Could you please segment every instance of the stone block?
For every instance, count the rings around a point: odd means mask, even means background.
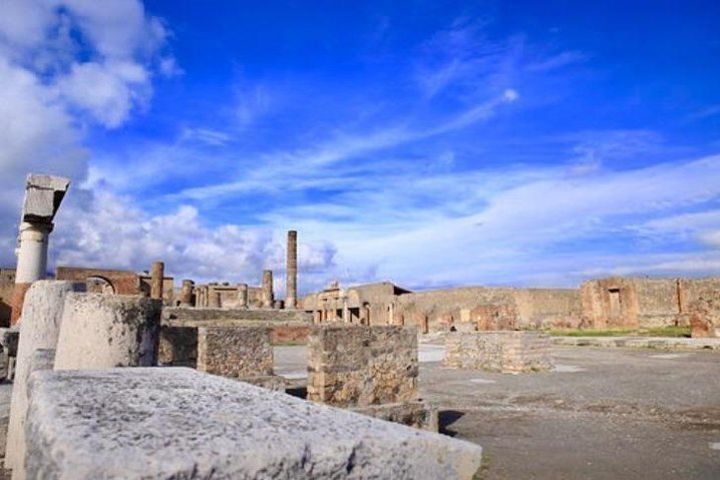
[[[265,327],[239,326],[229,327],[198,327],[197,342],[197,369],[207,373],[234,378],[269,376],[273,375],[273,353],[270,335],[270,328]]]
[[[237,479],[438,479],[471,479],[481,464],[481,448],[474,444],[319,405],[243,383],[182,368],[123,368],[97,371],[49,371],[33,373],[30,382],[30,407],[27,427],[28,453],[26,460],[28,478],[117,479],[121,478],[182,479],[230,478]]]
[[[712,294],[707,294],[691,304],[689,310],[689,323],[691,327],[691,336],[694,338],[713,338],[720,337],[720,293],[716,292]]]
[[[417,399],[418,360],[417,332],[414,327],[386,326],[321,326],[313,329],[308,339],[308,399],[336,406],[364,406],[387,403],[400,403]]]
[[[524,332],[505,331],[501,332],[452,332],[446,335],[446,351],[444,361],[444,366],[452,368],[479,369],[498,372],[509,373],[540,371],[549,371],[553,366],[550,350],[551,341],[548,335],[532,332]]]
[[[27,408],[27,379],[32,366],[33,355],[40,349],[55,349],[57,342],[66,296],[71,292],[82,289],[82,286],[65,281],[40,280],[33,283],[25,296],[23,311],[23,320],[18,328],[22,334],[17,342],[16,350],[15,377],[12,393],[5,460],[6,468],[17,468],[23,459],[24,441],[24,425]]]
[[[151,366],[156,364],[160,325],[161,300],[135,296],[113,295],[93,293],[69,293],[66,298],[57,346],[55,369],[94,369],[124,366]]]

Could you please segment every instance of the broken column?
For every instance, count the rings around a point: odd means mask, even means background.
[[[237,289],[238,293],[238,297],[237,306],[240,308],[248,308],[248,285],[243,283],[238,285]]]
[[[272,270],[264,270],[262,280],[262,306],[265,308],[272,308],[274,303],[273,280],[273,274]]]
[[[66,298],[57,346],[55,370],[74,369],[93,369],[132,366],[151,366],[156,365],[162,303],[159,299],[151,299],[138,296],[112,295],[85,293],[69,293]]]
[[[14,469],[20,466],[24,458],[24,447],[25,443],[24,426],[27,409],[27,384],[32,356],[37,349],[55,349],[58,337],[65,299],[69,292],[81,290],[85,285],[64,281],[41,280],[33,283],[26,295],[24,308],[23,320],[20,326],[20,335],[17,352],[15,380],[13,386],[7,440],[5,463],[6,468]]]
[[[12,304],[11,325],[17,324],[21,315],[24,298],[32,282],[44,278],[47,266],[48,238],[53,229],[53,219],[69,187],[70,181],[66,178],[35,174],[31,174],[27,176],[25,197],[20,220],[18,244],[16,252],[18,258]]]
[[[163,291],[164,269],[164,263],[160,261],[152,263],[151,276],[151,291],[150,298],[163,300]]]
[[[193,304],[192,299],[194,282],[188,279],[182,280],[182,285],[180,293],[180,306],[192,306]]]
[[[293,230],[288,231],[287,246],[287,267],[286,290],[285,308],[294,309],[297,305],[297,232]]]

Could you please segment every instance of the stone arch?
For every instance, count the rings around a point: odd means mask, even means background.
[[[93,293],[114,294],[116,293],[116,289],[113,283],[108,278],[98,275],[93,275],[87,277],[85,282],[87,287],[87,291]]]

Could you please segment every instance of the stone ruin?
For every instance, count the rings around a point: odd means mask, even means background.
[[[417,331],[413,328],[406,328],[395,326],[322,326],[313,329],[308,340],[308,372],[307,399],[324,404],[351,409],[358,412],[420,428],[435,431],[439,430],[436,410],[425,405],[418,397],[418,346]]]
[[[716,338],[720,337],[720,292],[709,293],[699,299],[689,307],[689,323],[691,327],[691,335],[695,338]]]
[[[450,368],[475,369],[504,373],[538,372],[551,370],[553,366],[550,350],[551,344],[548,335],[532,332],[498,331],[500,332],[451,332],[446,337],[446,348],[443,365]]]
[[[365,327],[339,332],[336,327],[320,327],[317,357],[325,360],[314,369],[338,373],[333,365],[348,361],[330,354],[331,345],[361,349],[349,356],[360,362],[369,359],[366,347],[377,353],[377,361],[357,369],[352,376],[334,376],[334,385],[345,382],[348,394],[322,403],[337,403],[377,409],[363,414],[326,407],[236,380],[250,374],[272,374],[272,356],[269,329],[261,327],[178,327],[196,335],[194,351],[196,371],[180,367],[154,367],[162,356],[160,299],[81,292],[85,285],[56,281],[37,281],[27,292],[18,351],[18,373],[13,391],[7,447],[7,466],[13,469],[13,478],[124,478],[141,475],[145,478],[206,478],[210,475],[233,478],[260,478],[262,472],[273,472],[269,477],[298,478],[472,478],[480,466],[481,447],[371,417],[399,419],[408,415],[401,402],[417,398],[417,337],[413,330],[393,327]]]
[[[17,323],[22,313],[22,308],[25,294],[33,282],[44,278],[47,270],[48,238],[54,227],[53,220],[64,197],[69,187],[70,181],[64,178],[45,175],[31,174],[27,176],[25,195],[20,220],[18,242],[16,253],[18,258],[15,274],[15,287],[12,300],[11,326]]]

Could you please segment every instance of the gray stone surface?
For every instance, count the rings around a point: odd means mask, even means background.
[[[81,369],[108,368],[122,366],[151,366],[156,365],[160,324],[161,300],[134,296],[98,294],[92,293],[69,293],[66,299],[57,346],[55,369]]]
[[[51,223],[56,212],[69,186],[70,182],[67,178],[36,174],[31,174],[27,176],[26,187],[26,191],[22,213],[22,221],[33,223]]]
[[[480,465],[481,448],[476,445],[312,403],[243,383],[182,368],[123,368],[97,371],[54,371],[33,373],[30,382],[30,406],[27,429],[28,449],[27,465],[29,478],[63,478],[84,479],[109,478],[246,479],[361,479],[433,479],[472,478]]]
[[[24,305],[23,321],[19,324],[21,335],[17,348],[16,371],[13,390],[6,451],[6,465],[10,468],[14,468],[22,462],[24,453],[24,423],[27,407],[27,398],[26,385],[29,374],[34,353],[37,349],[52,349],[56,347],[66,294],[82,287],[66,281],[41,280],[33,283],[26,295]]]

